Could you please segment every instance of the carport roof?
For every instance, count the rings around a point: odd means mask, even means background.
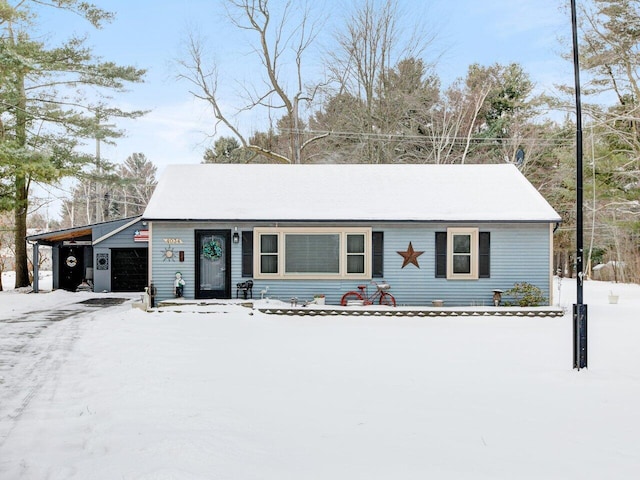
[[[91,240],[92,232],[91,226],[80,226],[66,229],[48,232],[27,236],[26,239],[32,242],[37,242],[43,244],[52,244],[61,241],[68,241],[84,239]]]
[[[68,241],[89,240],[93,241],[93,232],[96,227],[114,224],[114,228],[107,236],[115,234],[123,228],[139,221],[141,217],[133,217],[126,219],[121,219],[74,227],[26,236],[27,241],[41,243],[39,244],[50,245],[62,241]],[[106,236],[104,236],[100,239],[104,239]],[[123,221],[125,222],[123,226]]]

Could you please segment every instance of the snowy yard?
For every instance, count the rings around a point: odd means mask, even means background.
[[[640,470],[640,286],[587,282],[584,301],[589,305],[589,369],[573,371],[571,313],[561,318],[471,317],[421,318],[337,317],[286,317],[262,314],[238,304],[180,307],[147,313],[132,308],[130,302],[106,309],[83,307],[75,314],[73,303],[92,297],[122,295],[61,292],[30,294],[8,291],[0,293],[0,479],[102,479],[106,480],[295,479],[634,479]],[[575,300],[575,281],[566,279],[556,291],[556,302],[569,308]],[[62,310],[70,312],[67,319],[53,320],[25,312]],[[618,305],[607,304],[607,295],[612,289],[621,296]]]

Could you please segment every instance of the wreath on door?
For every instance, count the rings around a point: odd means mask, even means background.
[[[213,261],[220,259],[222,256],[222,248],[220,242],[217,240],[211,240],[203,245],[202,254],[206,258]]]

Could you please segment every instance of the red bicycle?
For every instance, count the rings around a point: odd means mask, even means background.
[[[396,302],[394,296],[387,292],[391,286],[387,283],[378,284],[375,280],[370,283],[376,286],[376,290],[372,295],[368,296],[367,285],[358,285],[357,287],[359,291],[349,291],[342,296],[341,303],[342,306],[355,305],[371,305],[377,302],[381,305],[396,306]]]

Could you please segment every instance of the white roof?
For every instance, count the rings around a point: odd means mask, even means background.
[[[372,164],[276,165],[272,164],[198,164],[194,165],[174,165],[166,168],[143,215],[147,220],[208,220],[305,221],[499,221],[554,222],[562,220],[558,214],[513,164],[492,165]]]

